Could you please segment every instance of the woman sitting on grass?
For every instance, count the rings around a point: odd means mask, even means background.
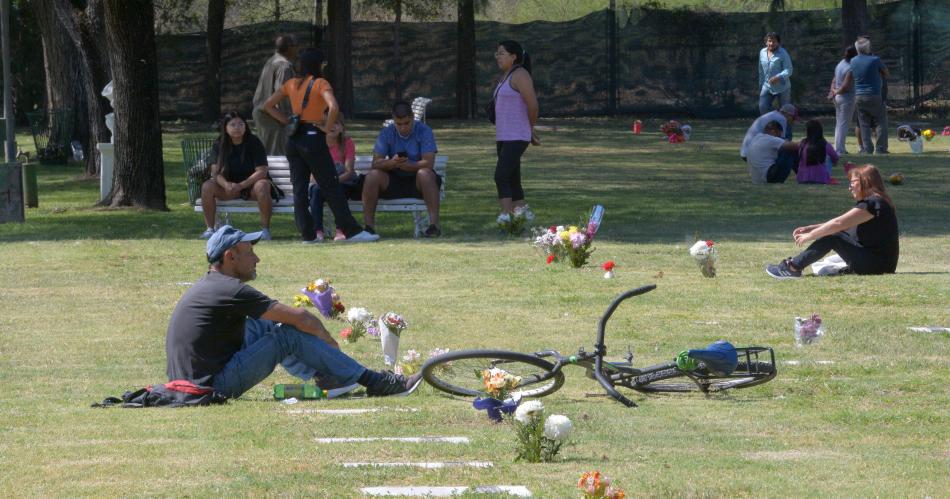
[[[835,218],[823,223],[797,228],[792,233],[798,247],[813,241],[804,251],[797,256],[766,267],[766,273],[777,279],[801,278],[803,268],[819,260],[831,251],[835,251],[848,265],[848,271],[857,274],[882,274],[895,272],[899,254],[898,225],[893,202],[886,192],[882,177],[875,166],[868,164],[850,170],[850,194],[857,202],[854,208]]]
[[[809,120],[806,124],[806,138],[801,141],[799,148],[799,165],[797,173],[797,182],[801,184],[827,184],[832,183],[831,173],[833,166],[837,164],[839,156],[833,147],[823,138],[823,128],[818,120]]]

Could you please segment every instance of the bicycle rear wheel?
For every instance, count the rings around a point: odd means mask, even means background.
[[[518,388],[512,391],[512,395],[519,395],[523,397],[542,397],[556,391],[563,385],[565,375],[559,370],[553,373],[554,365],[547,361],[534,355],[516,352],[499,350],[462,350],[450,352],[431,358],[422,367],[423,378],[430,384],[439,390],[455,395],[470,397],[481,396],[484,392],[481,371],[492,368],[498,368],[521,378]]]
[[[759,361],[746,362],[741,360],[732,374],[728,376],[722,376],[708,375],[702,372],[695,373],[692,379],[687,374],[675,367],[660,370],[635,377],[629,387],[642,392],[686,392],[693,391],[712,392],[750,387],[764,383],[775,377],[776,372],[773,364],[769,362]]]

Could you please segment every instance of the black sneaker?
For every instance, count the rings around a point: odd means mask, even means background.
[[[768,275],[776,279],[783,280],[800,278],[802,274],[801,270],[794,271],[790,267],[789,263],[791,259],[789,258],[780,263],[767,265],[765,270]]]
[[[428,238],[436,238],[441,236],[441,229],[431,223],[424,232],[424,236]]]
[[[405,396],[411,394],[419,385],[422,379],[421,372],[407,378],[404,376],[396,374],[391,371],[386,371],[381,373],[382,377],[377,383],[367,387],[366,392],[368,396]]]
[[[377,234],[374,227],[370,225],[365,225],[363,230],[366,232],[367,232],[372,235],[373,235]]]

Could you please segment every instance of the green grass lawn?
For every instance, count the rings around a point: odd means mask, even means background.
[[[164,337],[169,315],[184,290],[206,270],[201,218],[187,203],[177,129],[164,136],[168,213],[94,208],[99,183],[81,178],[79,165],[39,168],[39,208],[28,209],[25,224],[0,224],[0,496],[230,495],[359,496],[360,487],[387,485],[525,485],[539,497],[578,497],[575,484],[582,472],[597,469],[610,476],[631,496],[947,496],[950,459],[950,335],[913,333],[908,326],[950,325],[950,138],[937,137],[922,155],[911,155],[906,144],[891,140],[891,155],[873,160],[885,172],[903,171],[906,184],[891,188],[901,226],[901,258],[897,274],[775,281],[763,273],[764,265],[795,253],[791,229],[841,213],[852,205],[846,186],[751,185],[737,151],[746,123],[735,121],[693,121],[693,141],[673,146],[660,139],[659,120],[646,120],[644,135],[632,136],[628,119],[543,120],[542,147],[528,149],[523,164],[525,187],[539,225],[576,223],[598,202],[607,210],[591,264],[579,270],[547,265],[524,239],[502,237],[495,227],[493,130],[488,124],[433,121],[441,153],[450,156],[441,240],[413,240],[407,214],[380,214],[378,227],[383,239],[377,244],[303,246],[297,240],[291,216],[275,216],[274,241],[259,244],[258,290],[286,302],[308,279],[330,277],[347,305],[403,313],[412,326],[403,336],[403,349],[492,347],[528,351],[591,347],[600,314],[616,293],[653,282],[659,289],[624,304],[609,324],[606,344],[616,359],[632,348],[637,364],[655,363],[717,339],[775,347],[779,376],[767,385],[716,396],[627,394],[641,406],[630,410],[600,395],[604,392],[580,370],[568,370],[565,388],[543,400],[549,411],[570,416],[576,431],[558,463],[514,464],[514,429],[490,424],[464,400],[447,398],[426,385],[409,398],[341,400],[282,405],[269,396],[274,383],[294,381],[281,369],[241,399],[221,407],[173,410],[90,409],[90,402],[165,379]],[[316,436],[469,436],[472,445],[406,444],[317,444]],[[457,461],[492,460],[493,469],[348,469],[339,463],[355,461]],[[685,249],[695,236],[719,243],[719,276],[704,279]],[[792,318],[818,312],[829,333],[820,343],[799,349],[793,345]],[[343,348],[369,367],[382,368],[379,343],[363,340]],[[351,123],[359,154],[368,154],[379,121]],[[325,408],[388,408],[380,412],[351,416],[291,412]],[[598,265],[609,258],[617,263],[614,280],[604,280]],[[241,215],[235,224],[256,231],[257,216]]]

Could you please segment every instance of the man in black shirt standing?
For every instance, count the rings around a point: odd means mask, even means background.
[[[412,393],[422,378],[418,375],[408,378],[388,372],[378,372],[365,368],[340,350],[338,345],[318,318],[304,309],[291,307],[271,299],[245,283],[256,277],[256,264],[260,261],[252,248],[263,235],[259,232],[247,234],[227,224],[213,233],[207,242],[206,253],[210,265],[208,273],[186,292],[179,301],[171,317],[166,337],[167,373],[170,380],[188,380],[199,386],[212,387],[216,393],[231,398],[239,396],[271,374],[276,365],[291,357],[311,370],[320,378],[331,378],[341,386],[358,383],[366,387],[369,396],[402,395]]]

